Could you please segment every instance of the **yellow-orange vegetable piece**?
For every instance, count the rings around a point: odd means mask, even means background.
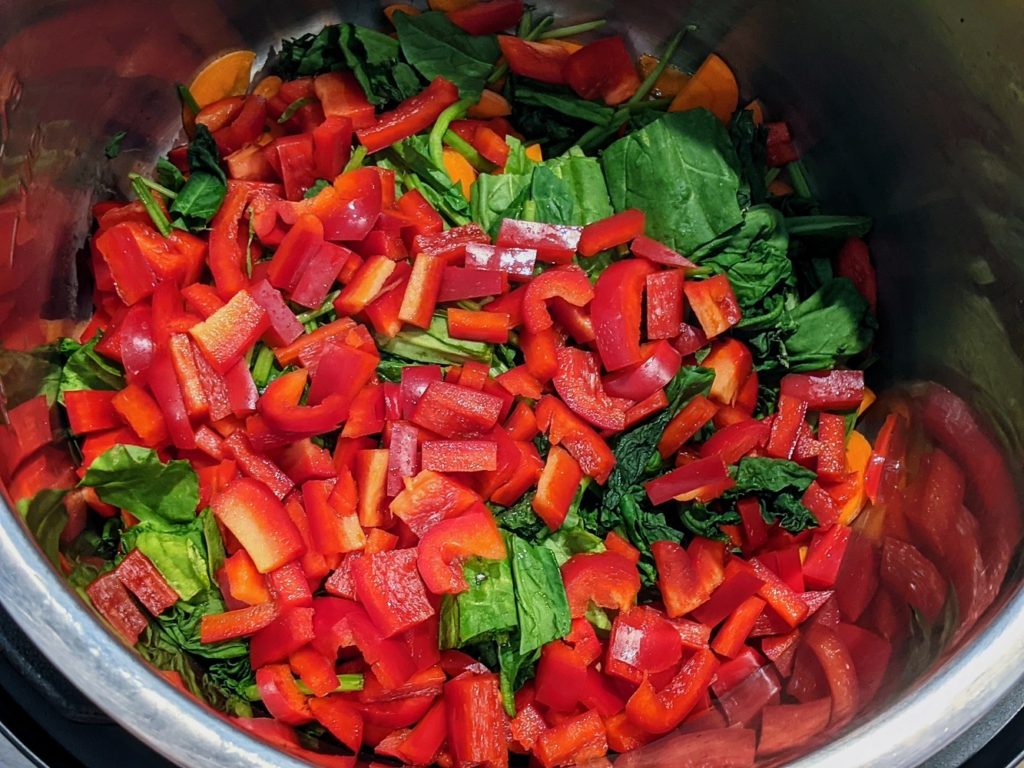
[[[754,123],[760,125],[764,123],[764,107],[762,102],[758,99],[753,99],[744,109],[752,113]]]
[[[853,492],[840,511],[839,522],[848,525],[860,514],[865,502],[864,477],[872,450],[870,442],[859,432],[852,430],[848,439],[846,450],[847,471],[853,473],[856,485]]]
[[[543,156],[541,144],[533,144],[526,147],[524,152],[527,158],[534,162],[539,163],[543,162]]]
[[[717,54],[710,54],[674,99],[668,111],[684,111],[700,108],[709,109],[723,124],[728,124],[739,103],[739,94],[738,85],[734,75],[726,63]]]
[[[482,93],[478,103],[469,108],[468,113],[468,117],[476,119],[488,119],[507,116],[511,114],[512,110],[508,101],[503,95],[491,90],[485,89]]]
[[[472,185],[477,177],[477,172],[467,160],[458,152],[449,148],[443,148],[443,161],[446,172],[453,182],[459,185],[466,199],[470,199]]]
[[[246,50],[240,50],[227,53],[210,62],[196,76],[189,87],[192,96],[201,108],[226,97],[244,95],[248,89],[252,67],[255,61],[255,52]]]
[[[384,10],[384,14],[390,23],[394,24],[394,15],[397,13],[403,13],[412,16],[420,15],[421,11],[410,4],[406,3],[396,3],[387,6]]]
[[[448,12],[470,7],[478,4],[478,0],[428,0],[428,5],[431,10]]]
[[[670,64],[657,79],[651,92],[654,97],[672,97],[678,94],[689,81],[691,76]],[[658,57],[648,54],[643,54],[639,57],[638,64],[642,78],[646,78],[655,68],[659,63]]]
[[[271,75],[264,78],[253,88],[253,94],[258,95],[266,99],[271,99],[277,94],[283,82],[280,77]]]

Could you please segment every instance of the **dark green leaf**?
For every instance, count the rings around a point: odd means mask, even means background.
[[[767,198],[766,174],[767,170],[766,155],[767,129],[762,125],[755,124],[752,110],[743,109],[736,113],[730,125],[729,131],[740,165],[740,175],[742,182],[740,194],[741,198],[746,197],[745,207],[765,203]]]
[[[473,558],[464,563],[463,570],[469,589],[457,595],[447,595],[443,598],[440,619],[440,643],[442,648],[456,648],[475,642],[492,639],[501,633],[511,632],[517,625],[516,601],[510,564],[508,560],[488,560]]]
[[[422,82],[412,67],[400,59],[400,44],[389,36],[370,28],[347,24],[340,27],[339,42],[347,67],[352,70],[370,102],[378,106],[400,102],[417,94],[422,88]]]
[[[507,140],[510,148],[510,154],[506,172],[501,174],[480,173],[472,187],[469,206],[472,220],[477,223],[494,238],[504,218],[522,218],[525,204],[530,196],[533,173],[533,163],[526,158],[522,143],[510,135]]]
[[[860,216],[825,215],[811,215],[809,216],[790,216],[785,221],[786,227],[791,237],[826,237],[835,238],[864,237],[870,230],[872,223],[871,218]]]
[[[457,86],[461,98],[478,99],[501,53],[494,35],[470,35],[452,23],[444,13],[428,12],[417,15],[395,14],[394,22],[403,54],[410,64],[430,82],[437,77],[443,77]]]
[[[739,514],[733,509],[715,509],[699,503],[688,503],[681,506],[679,513],[682,525],[691,535],[717,540],[724,540],[724,536],[721,531],[721,525],[738,525],[741,521]]]
[[[539,534],[546,530],[546,526],[533,510],[532,505],[533,493],[528,493],[512,507],[496,510],[495,515],[499,527],[529,541],[537,540]]]
[[[331,183],[324,179],[317,179],[314,183],[303,195],[304,199],[307,199],[315,197],[323,190],[331,186]]]
[[[519,630],[518,654],[526,654],[541,647],[548,642],[565,636],[571,628],[571,619],[567,599],[558,564],[550,551],[542,546],[537,546],[510,534],[506,534],[505,538],[510,560],[515,591]]]
[[[645,212],[647,234],[686,255],[740,223],[741,214],[737,199],[739,180],[736,170],[739,163],[728,135],[719,120],[704,109],[666,114],[645,128],[618,140],[605,150],[602,161],[612,203],[616,210],[638,208]]]
[[[123,371],[114,363],[96,352],[96,347],[102,335],[98,335],[82,346],[71,339],[62,339],[58,347],[60,355],[65,361],[61,375],[57,400],[63,404],[64,392],[78,390],[118,390],[125,386]]]
[[[847,278],[835,278],[796,307],[790,314],[796,330],[784,340],[789,369],[798,371],[827,370],[868,349],[872,342],[877,324],[866,301]]]
[[[179,601],[169,610],[153,618],[168,641],[178,648],[191,654],[206,659],[233,659],[247,656],[249,651],[248,644],[245,640],[232,640],[211,644],[201,643],[199,631],[202,617],[208,614],[222,613],[226,610],[226,606],[218,590],[210,590],[199,599],[189,602],[183,600]]]
[[[441,214],[457,225],[467,223],[470,219],[470,210],[469,205],[459,187],[453,183],[446,170],[435,165],[430,155],[427,136],[418,135],[397,143],[389,149],[386,156],[398,169],[406,172],[406,184],[419,190]]]
[[[598,102],[581,99],[567,88],[546,88],[539,84],[518,84],[515,90],[516,106],[523,105],[543,108],[570,118],[595,125],[606,125],[615,113],[614,109]]]
[[[614,213],[610,202],[608,190],[599,162],[594,158],[585,156],[579,148],[573,148],[563,155],[550,159],[535,168],[530,198],[535,206],[534,215],[535,220],[546,223],[583,226],[610,216]]]
[[[429,364],[456,365],[471,360],[490,364],[492,356],[492,346],[486,343],[452,339],[448,334],[446,317],[442,315],[435,315],[427,329],[417,329],[407,328],[389,340],[378,338],[378,344],[383,353],[409,361]]]
[[[176,525],[187,524],[194,520],[199,499],[197,475],[187,460],[176,460],[163,464],[154,450],[119,444],[109,449],[94,460],[81,481],[82,485],[95,488],[101,500],[128,511],[138,518],[160,529],[169,529]]]
[[[156,180],[163,186],[175,192],[180,191],[186,182],[185,178],[179,169],[164,156],[158,159],[155,169]]]
[[[732,474],[736,484],[730,493],[737,495],[764,493],[780,493],[784,491],[803,493],[816,477],[816,473],[791,461],[762,457],[747,457],[740,460]]]
[[[200,124],[196,126],[195,133],[188,146],[187,155],[188,165],[191,173],[205,173],[215,177],[222,182],[226,182],[226,174],[221,166],[218,146],[206,126]]]
[[[24,520],[27,527],[43,551],[55,567],[60,567],[59,539],[67,522],[67,512],[64,505],[65,490],[45,489],[37,493],[31,500],[23,499],[18,503],[18,509]]]
[[[536,664],[540,655],[540,649],[534,649],[525,653],[518,652],[515,637],[499,639],[497,646],[498,663],[500,668],[499,683],[503,706],[506,712],[510,717],[514,717],[516,712],[514,696],[515,692],[534,676]]]
[[[110,137],[105,146],[104,153],[108,159],[114,159],[120,154],[122,142],[127,135],[127,131],[119,131]]]
[[[170,208],[172,222],[175,227],[189,231],[199,230],[205,228],[221,206],[226,193],[226,175],[220,164],[219,152],[210,132],[204,125],[197,125],[195,134],[188,148],[189,179],[177,194]]]
[[[190,600],[211,588],[205,549],[200,535],[196,535],[191,526],[183,530],[167,531],[145,525],[137,526],[140,530],[125,540],[146,555],[183,600]]]

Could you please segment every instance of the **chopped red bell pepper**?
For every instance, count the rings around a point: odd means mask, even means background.
[[[803,574],[808,587],[821,590],[834,588],[839,572],[852,532],[848,526],[836,524],[823,532],[816,533],[808,550],[803,565]]]
[[[298,606],[310,606],[312,602],[312,595],[308,579],[299,561],[292,561],[272,571],[267,574],[267,584],[272,598],[279,607]]]
[[[536,415],[538,425],[548,436],[553,445],[563,445],[577,462],[584,473],[593,478],[600,484],[604,484],[615,464],[615,457],[608,445],[592,428],[555,397],[545,395],[537,404]]]
[[[544,645],[538,664],[535,685],[537,702],[554,711],[564,713],[573,711],[577,706],[581,692],[586,685],[587,663],[583,657],[563,642],[555,641]]]
[[[525,365],[519,365],[498,376],[495,380],[512,395],[527,398],[531,400],[536,400],[540,398],[543,391],[543,385],[532,376]]]
[[[647,300],[646,319],[646,331],[648,339],[673,339],[679,336],[682,325],[684,306],[684,272],[678,268],[649,274],[646,279],[646,296]]]
[[[928,621],[934,621],[940,614],[945,603],[948,591],[948,583],[936,566],[915,547],[911,544],[887,536],[883,542],[881,562],[881,580],[886,587],[922,613]]]
[[[735,559],[729,561],[724,570],[723,579],[717,588],[711,594],[710,599],[692,612],[693,618],[710,627],[717,626],[742,603],[761,589],[764,583],[755,573],[751,567],[741,561]]]
[[[302,725],[313,719],[312,714],[307,702],[307,697],[301,693],[292,675],[290,667],[286,664],[270,664],[256,670],[255,678],[263,704],[275,719],[289,725]]]
[[[814,516],[821,527],[828,527],[837,522],[839,514],[839,507],[825,489],[813,480],[802,497],[801,502]]]
[[[499,344],[507,343],[509,336],[509,325],[510,319],[508,314],[450,308],[446,311],[449,334],[453,339],[460,339]]]
[[[557,85],[566,83],[564,72],[565,66],[570,57],[568,50],[554,43],[532,42],[513,36],[499,35],[498,40],[502,54],[508,62],[509,68],[514,74],[547,83]]]
[[[544,466],[544,462],[532,442],[522,441],[517,441],[516,446],[519,451],[519,460],[512,475],[506,482],[491,493],[490,500],[495,503],[504,506],[511,506],[518,502],[527,491],[534,487],[540,477]]]
[[[804,374],[788,374],[783,377],[781,384],[781,394],[797,398],[807,403],[810,410],[847,410],[855,408],[862,402],[864,394],[864,376],[861,370],[835,370],[827,372]]]
[[[612,396],[635,401],[642,401],[667,385],[678,372],[681,365],[681,355],[665,340],[642,347],[643,360],[635,366],[620,370],[605,377],[603,381],[606,391]]]
[[[144,238],[150,228],[145,225],[127,221],[100,232],[94,240],[95,248],[102,256],[108,267],[118,295],[124,303],[130,306],[152,294],[159,280],[139,241],[140,237]]]
[[[299,369],[280,376],[271,383],[258,401],[258,408],[268,425],[283,432],[307,435],[313,435],[336,430],[347,416],[352,400],[345,394],[331,394],[318,404],[303,406],[298,404],[305,389],[308,373],[307,369]]]
[[[285,346],[290,344],[300,337],[304,332],[303,327],[285,301],[280,291],[271,286],[268,280],[264,279],[251,285],[248,291],[253,300],[266,311],[269,321],[269,327],[264,338],[272,346]]]
[[[644,486],[651,503],[659,505],[678,497],[686,495],[712,484],[722,482],[729,478],[726,465],[721,456],[713,455],[684,465],[664,475],[646,482]]]
[[[396,268],[396,263],[386,256],[376,255],[369,258],[363,263],[335,301],[334,306],[339,315],[354,315],[361,311],[382,294]]]
[[[325,121],[313,130],[314,158],[317,176],[324,179],[332,180],[341,173],[349,159],[351,152],[353,129],[352,120],[343,116],[328,116]]]
[[[519,334],[519,344],[524,356],[525,364],[528,372],[540,382],[544,383],[551,380],[558,371],[557,352],[562,343],[555,329],[550,328],[535,334],[525,330]]]
[[[268,313],[244,290],[235,294],[226,305],[208,318],[190,329],[189,333],[216,371],[223,373],[235,365],[269,327]]]
[[[432,382],[425,390],[414,410],[412,420],[415,424],[445,437],[454,438],[464,437],[469,438],[483,435],[496,425],[502,406],[502,399],[490,394],[446,382]]]
[[[129,644],[134,645],[138,642],[139,637],[148,625],[148,620],[138,607],[116,573],[111,572],[98,577],[86,588],[86,592],[94,606],[103,617]]]
[[[591,314],[594,326],[597,347],[605,368],[611,372],[641,362],[640,333],[643,292],[647,277],[655,268],[646,260],[630,259],[613,263],[602,272],[594,287],[594,299],[591,305]]]
[[[638,685],[649,675],[673,668],[679,663],[682,655],[682,647],[679,634],[671,623],[659,612],[647,606],[637,606],[619,614],[613,622],[603,669],[606,674],[619,677]]]
[[[443,271],[442,279],[438,297],[438,302],[460,301],[466,299],[473,299],[499,295],[506,292],[508,287],[508,281],[506,273],[493,269],[469,267],[456,267],[446,266]]]
[[[628,701],[626,707],[627,717],[636,725],[653,734],[666,733],[679,725],[693,709],[704,694],[714,673],[717,662],[711,650],[699,650],[684,663],[679,672],[662,690],[656,691],[650,679],[646,679]]]
[[[379,357],[356,348],[334,342],[327,344],[319,356],[319,360],[306,401],[311,405],[315,406],[335,398],[351,404],[359,392],[374,378]]]
[[[817,622],[811,622],[804,635],[804,642],[821,665],[832,697],[831,725],[846,724],[856,713],[859,703],[859,688],[856,667],[848,649],[835,631],[831,628]]]
[[[104,390],[77,390],[65,392],[65,405],[72,432],[79,435],[116,428],[125,423],[112,402],[117,392]],[[37,432],[38,438],[29,442],[37,442],[41,439],[44,445],[52,440],[49,417],[49,409],[44,398],[34,398],[25,404],[32,403],[39,408],[41,417],[37,421],[41,428]],[[22,433],[15,428],[15,435],[19,441],[19,452],[26,456],[33,450],[25,450],[25,446],[21,445]],[[14,415],[22,406],[8,410],[8,422],[14,424]]]
[[[423,582],[417,572],[417,555],[415,549],[401,549],[361,557],[352,564],[352,571],[359,600],[369,616],[385,638],[389,638],[412,627],[434,615],[434,610],[427,598]]]
[[[146,608],[154,616],[159,615],[178,601],[179,595],[150,560],[139,549],[134,549],[124,558],[114,571],[124,585]]]
[[[564,521],[579,488],[583,475],[576,461],[561,446],[552,446],[548,453],[543,472],[537,482],[537,491],[532,501],[532,508],[552,531],[558,530]]]
[[[853,283],[857,290],[867,301],[872,314],[877,314],[878,291],[876,273],[871,261],[869,249],[864,241],[859,238],[850,238],[845,241],[836,258],[836,272],[838,276],[847,278]]]
[[[414,261],[412,270],[398,315],[400,320],[421,328],[428,328],[438,299],[445,266],[445,259],[419,254]]]
[[[749,349],[742,341],[730,338],[714,343],[710,352],[701,363],[702,367],[709,368],[715,372],[715,379],[712,385],[710,395],[711,399],[723,405],[731,405],[735,403],[741,389],[753,371],[753,359]]]
[[[599,376],[599,367],[595,354],[575,348],[559,347],[556,354],[557,370],[553,380],[556,390],[568,407],[575,413],[590,423],[606,429],[619,430],[624,429],[626,411],[630,405],[629,400],[609,396]],[[635,400],[643,398],[629,398]]]
[[[422,536],[431,528],[443,520],[459,515],[480,501],[480,497],[454,480],[444,475],[429,471],[422,471],[413,478],[406,481],[406,489],[392,500],[390,510],[418,536]]]
[[[262,603],[267,603],[271,600],[265,577],[260,574],[248,553],[244,549],[240,549],[225,559],[224,565],[218,576],[218,580],[223,587],[226,583],[225,598],[229,598],[242,605],[258,605]]]
[[[272,601],[258,604],[222,613],[204,615],[201,620],[200,629],[200,641],[205,644],[215,643],[237,638],[250,636],[264,629],[277,619],[280,607]]]
[[[476,242],[465,245],[465,266],[470,269],[484,271],[499,271],[508,275],[513,281],[526,281],[532,278],[537,258],[537,251],[533,248],[518,248],[510,246],[499,246]]]
[[[372,125],[375,120],[374,107],[369,102],[353,73],[349,71],[331,72],[316,76],[313,81],[314,92],[327,118],[334,116],[349,118],[353,128],[360,129]]]
[[[735,295],[727,277],[723,275],[717,275],[702,281],[688,281],[684,287],[685,294],[707,338],[714,338],[738,323],[742,318],[742,313]]]
[[[491,238],[476,222],[435,233],[419,235],[414,238],[412,249],[416,254],[442,258],[449,263],[456,262],[464,257],[468,247],[472,244],[490,244]]]
[[[493,674],[466,674],[445,683],[444,696],[448,733],[448,746],[457,765],[489,766],[493,768],[505,768],[508,764],[508,752],[506,741],[507,718],[502,706],[497,676]]]
[[[601,252],[629,242],[643,234],[645,223],[645,216],[643,212],[637,209],[629,209],[592,223],[585,226],[581,234],[578,246],[578,251],[582,257],[592,257]]]
[[[366,528],[375,527],[385,527],[391,523],[391,517],[386,504],[387,474],[389,459],[389,451],[385,449],[360,450],[355,457],[353,474],[359,491],[358,502],[358,514],[361,525]]]
[[[381,150],[430,127],[444,110],[459,99],[458,88],[442,77],[436,77],[429,86],[417,95],[406,99],[393,110],[381,114],[374,125],[355,131],[360,142],[371,153]]]
[[[187,334],[175,333],[170,336],[168,348],[173,366],[179,382],[188,414],[193,418],[201,418],[207,415],[209,409],[209,405],[193,352],[193,348]]]
[[[662,458],[667,458],[676,452],[704,426],[710,421],[719,408],[702,395],[695,395],[668,424],[659,440],[658,449]]]
[[[461,516],[440,522],[424,534],[417,547],[417,564],[425,585],[433,594],[454,594],[465,591],[468,587],[462,570],[462,561],[469,557],[480,557],[493,560],[501,560],[507,557],[505,543],[490,512],[469,512]]]
[[[265,156],[272,166],[278,171],[283,183],[286,199],[293,201],[302,200],[305,193],[316,181],[316,168],[314,154],[313,138],[311,134],[304,133],[296,135],[284,136],[276,139],[264,149]]]
[[[770,456],[778,458],[788,459],[792,457],[807,410],[807,402],[782,394],[779,399],[778,407],[772,421],[769,439],[765,447],[766,453]]]
[[[576,252],[582,232],[582,227],[548,224],[510,219],[503,219],[496,242],[497,246],[507,246],[535,250],[539,261],[556,264],[569,264]]]
[[[763,422],[750,419],[729,425],[715,432],[700,448],[700,453],[702,457],[720,456],[726,464],[734,464],[757,447],[764,445],[768,438],[770,428]]]
[[[639,574],[635,564],[623,556],[613,552],[576,554],[560,567],[572,617],[577,618],[584,616],[591,601],[601,607],[624,611],[633,606],[640,587]]]
[[[688,554],[678,543],[667,541],[656,541],[651,546],[651,552],[654,558],[658,577],[658,586],[669,617],[678,618],[690,612],[707,600],[711,593],[705,589]]]
[[[130,382],[122,391],[113,394],[112,405],[121,420],[129,425],[146,446],[153,447],[157,446],[168,440],[168,432],[163,413],[155,400],[139,385]],[[69,391],[66,395],[66,402],[71,403],[71,395],[79,393]]]
[[[744,648],[744,644],[755,624],[765,607],[766,602],[759,597],[753,596],[748,598],[738,606],[719,629],[714,640],[711,644],[711,648],[720,656],[732,658],[739,654]]]
[[[344,745],[356,753],[361,750],[363,739],[363,718],[356,704],[341,695],[336,694],[321,698],[311,698],[308,703],[312,714],[321,725]]]
[[[246,241],[241,230],[242,217],[250,199],[251,191],[244,185],[229,180],[224,201],[211,222],[211,231],[209,241],[209,265],[217,290],[221,297],[229,297],[245,287],[248,282],[245,273],[245,257]]]
[[[324,226],[316,216],[309,214],[304,214],[299,216],[275,252],[267,272],[268,281],[275,287],[287,291],[294,289],[310,261],[319,253],[324,241]]]
[[[190,449],[195,447],[195,434],[188,417],[182,393],[176,377],[168,350],[164,349],[157,353],[146,375],[146,382],[163,414],[166,428],[175,446],[182,449]]]
[[[524,6],[522,0],[492,0],[475,5],[459,8],[448,13],[448,18],[458,27],[472,35],[484,35],[493,34],[516,26],[523,14]]]
[[[846,430],[844,418],[836,414],[826,413],[820,413],[818,419],[818,439],[820,443],[820,448],[818,452],[816,467],[819,477],[829,480],[842,480],[847,471],[845,455],[846,443]]]
[[[590,100],[600,99],[610,105],[618,105],[630,99],[640,86],[640,79],[633,58],[629,53],[621,36],[616,35],[602,38],[588,44],[573,54],[566,63],[564,74],[569,85],[582,98]],[[637,234],[643,234],[642,226]]]
[[[241,478],[233,482],[212,500],[211,506],[216,517],[235,536],[252,558],[260,573],[267,573],[302,555],[304,546],[299,533],[284,507],[265,486],[251,479]]]
[[[697,268],[696,264],[659,242],[641,234],[636,237],[629,246],[634,256],[646,259],[655,263],[670,267]]]
[[[591,302],[595,295],[594,290],[584,271],[576,265],[570,265],[565,267],[548,270],[537,276],[527,285],[523,299],[523,322],[527,330],[535,334],[550,328],[554,322],[547,308],[547,301],[557,297],[575,306],[581,307]]]
[[[427,440],[422,444],[422,465],[424,469],[440,472],[484,472],[497,470],[497,443],[489,440]]]
[[[346,248],[325,241],[307,264],[291,294],[291,300],[295,303],[310,309],[315,309],[321,306],[334,283],[344,269],[348,269],[348,265],[352,264],[351,275],[361,264],[361,259],[354,253]]]

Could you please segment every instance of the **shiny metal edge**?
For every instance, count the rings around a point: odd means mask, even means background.
[[[168,683],[126,646],[116,641],[103,623],[66,583],[34,545],[16,513],[0,503],[0,600],[20,627],[32,638],[40,649],[70,681],[131,734],[173,762],[193,768],[303,768],[309,764],[256,739]]]

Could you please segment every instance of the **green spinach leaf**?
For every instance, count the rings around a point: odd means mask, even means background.
[[[405,329],[391,339],[378,338],[378,344],[382,353],[382,362],[387,359],[386,355],[426,364],[456,365],[472,359],[490,365],[494,348],[488,343],[452,339],[448,333],[446,316],[438,314],[432,318],[430,326],[426,329]]]
[[[689,253],[741,223],[741,213],[737,199],[739,180],[737,170],[739,163],[727,132],[715,117],[704,109],[666,114],[646,127],[614,142],[603,152],[602,163],[614,209],[639,208],[645,212],[647,234],[684,254]]]
[[[565,636],[571,629],[571,618],[566,595],[559,568],[552,553],[544,547],[535,545],[507,533],[505,537],[510,560],[515,591],[519,631],[519,654],[526,654],[553,640]]]
[[[96,347],[101,337],[97,335],[83,346],[71,339],[62,339],[58,347],[60,358],[64,360],[62,371],[60,376],[57,400],[63,404],[65,392],[77,390],[117,390],[126,386],[122,369],[114,363],[96,352]]]
[[[457,86],[461,98],[478,99],[500,55],[497,39],[494,35],[470,35],[452,23],[443,12],[427,12],[417,15],[395,14],[394,22],[403,54],[410,64],[427,80],[443,77]]]
[[[27,527],[43,551],[56,568],[60,566],[59,540],[68,519],[67,511],[64,506],[65,490],[46,489],[39,492],[30,499],[22,499],[18,504],[18,509]]]
[[[226,193],[226,175],[220,164],[219,152],[211,134],[205,126],[197,124],[195,134],[189,145],[187,154],[190,173],[188,180],[177,194],[170,208],[172,223],[175,227],[188,231],[197,231],[206,227],[220,208]]]
[[[174,460],[163,464],[154,450],[141,447],[117,444],[93,460],[80,484],[95,488],[101,500],[130,512],[136,517],[158,529],[168,530],[177,525],[188,524],[195,520],[199,496],[198,478],[190,463],[184,460]]]
[[[786,360],[789,369],[797,371],[827,370],[867,350],[872,342],[877,324],[866,301],[848,278],[836,278],[827,283],[789,313],[795,329],[784,341]]]
[[[473,558],[464,562],[463,571],[470,589],[457,595],[446,595],[442,602],[440,618],[440,643],[442,648],[457,648],[473,643],[491,639],[502,633],[511,632],[517,625],[516,599],[514,589],[511,566],[508,560],[487,560],[479,558]]]

